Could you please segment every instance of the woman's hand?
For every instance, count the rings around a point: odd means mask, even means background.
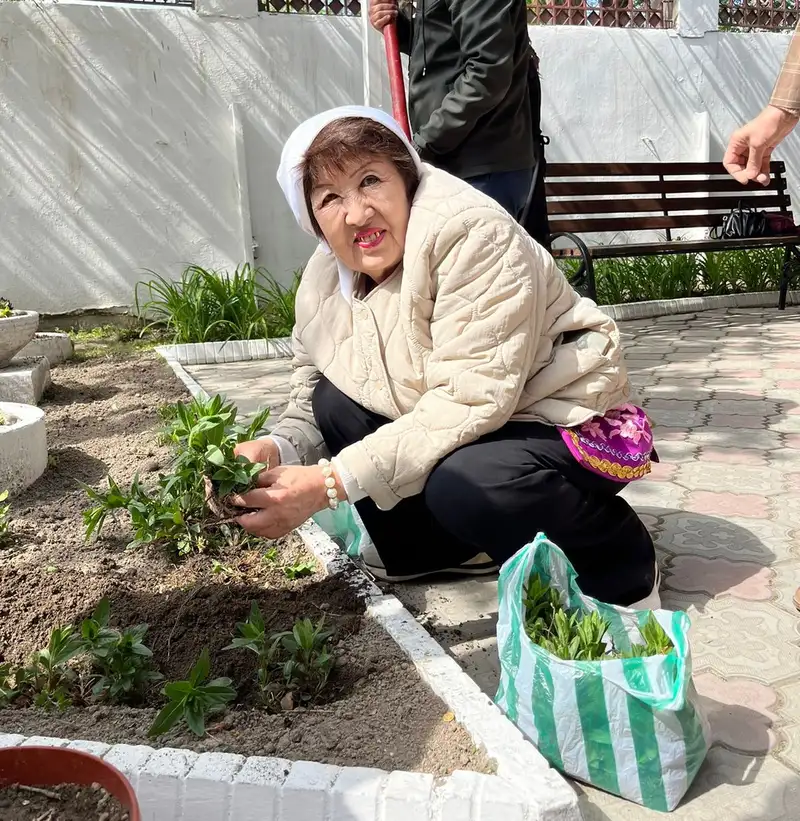
[[[267,437],[262,439],[243,442],[237,445],[233,451],[236,456],[243,455],[251,462],[259,462],[265,464],[270,468],[277,468],[280,464],[280,453],[277,445],[271,437]]]
[[[231,502],[236,505],[251,508],[259,508],[256,512],[244,514],[236,520],[250,534],[269,539],[276,539],[284,536],[303,523],[315,513],[328,507],[328,495],[322,470],[319,466],[309,467],[286,466],[264,471],[258,476],[258,487],[243,494],[231,496]],[[337,488],[339,501],[344,501],[346,496],[337,476]]]

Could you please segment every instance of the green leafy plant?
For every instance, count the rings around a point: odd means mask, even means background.
[[[9,300],[0,296],[0,319],[10,317],[14,310],[13,306]]]
[[[783,269],[784,253],[783,249],[755,249],[746,250],[599,260],[594,262],[598,302],[602,304],[616,304],[636,301],[771,291],[778,290]],[[580,262],[573,258],[558,259],[559,265],[569,277],[577,273]]]
[[[288,657],[284,663],[282,671],[287,690],[295,696],[295,701],[310,701],[317,697],[326,684],[335,664],[335,659],[328,647],[328,641],[333,632],[324,629],[324,618],[315,624],[309,619],[305,618],[297,621],[291,630],[278,635],[284,651]]]
[[[282,694],[282,688],[275,677],[281,641],[281,635],[272,635],[267,632],[266,625],[257,602],[252,601],[248,620],[236,624],[237,634],[225,650],[246,649],[255,654],[258,660],[256,678],[261,698],[265,705],[272,707],[279,701]]]
[[[236,544],[248,537],[228,524],[245,510],[228,506],[225,498],[232,493],[241,493],[252,487],[258,475],[265,466],[234,455],[234,448],[241,442],[256,438],[263,430],[269,415],[268,408],[258,412],[247,425],[237,421],[237,408],[217,395],[207,400],[197,398],[188,403],[178,403],[161,414],[168,421],[161,438],[173,446],[175,457],[167,472],[159,474],[155,487],[146,488],[136,476],[128,489],[123,490],[109,475],[107,492],[82,485],[93,505],[83,513],[87,539],[101,531],[110,513],[125,510],[129,516],[134,535],[130,546],[163,545],[175,558],[194,551],[201,552],[218,543]]]
[[[200,657],[190,672],[187,680],[166,683],[162,693],[169,699],[168,703],[159,713],[148,732],[149,737],[153,738],[164,734],[182,719],[192,732],[201,737],[205,735],[205,723],[208,716],[222,711],[236,698],[237,692],[232,686],[230,678],[218,678],[205,683],[210,673],[210,661],[208,650],[204,649]]]
[[[53,628],[47,647],[34,653],[29,664],[25,668],[16,671],[17,682],[22,692],[28,690],[33,693],[33,702],[36,706],[45,708],[56,707],[63,709],[71,703],[69,691],[76,677],[75,671],[67,664],[82,652],[84,644],[72,625]]]
[[[11,540],[11,531],[10,506],[7,502],[9,495],[8,489],[0,492],[0,548],[7,546]]]
[[[651,612],[641,632],[643,643],[632,645],[630,651],[616,652],[609,636],[610,623],[596,611],[587,613],[577,610],[568,611],[562,607],[558,591],[546,584],[538,574],[534,573],[530,577],[524,600],[526,633],[531,640],[553,655],[564,660],[593,661],[669,654],[673,648],[673,643]]]
[[[317,698],[326,685],[335,663],[335,657],[330,653],[328,642],[332,633],[324,629],[324,618],[315,624],[309,619],[298,620],[290,631],[270,633],[256,602],[252,602],[248,620],[236,625],[237,635],[225,649],[247,649],[256,655],[258,659],[256,678],[262,700],[267,707],[274,708],[287,694],[291,694],[291,703],[310,702]]]
[[[288,288],[283,288],[266,270],[245,264],[236,267],[232,273],[210,270],[192,264],[183,271],[178,281],[172,281],[152,271],[153,280],[138,283],[135,290],[136,311],[141,318],[150,321],[146,328],[163,327],[173,343],[185,343],[211,341],[244,340],[289,336],[294,323],[294,298],[299,282],[299,275]]]
[[[143,642],[149,627],[143,624],[120,631],[109,628],[110,604],[105,597],[98,605],[91,618],[84,620],[81,626],[83,649],[91,659],[93,684],[92,695],[113,702],[132,702],[138,700],[149,685],[164,678],[151,668],[152,652]]]
[[[295,580],[312,575],[316,570],[316,566],[314,562],[310,561],[301,561],[299,562],[285,565],[282,569],[285,576],[291,580]]]
[[[18,673],[19,669],[10,663],[2,663],[0,666],[0,708],[6,707],[18,697],[21,693],[21,688]]]

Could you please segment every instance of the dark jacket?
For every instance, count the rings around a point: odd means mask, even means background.
[[[401,50],[410,56],[409,75],[409,114],[415,142],[423,159],[462,178],[493,172],[511,171],[534,167],[535,157],[528,75],[531,56],[525,0],[416,0],[416,13],[408,3],[398,16],[398,33]]]

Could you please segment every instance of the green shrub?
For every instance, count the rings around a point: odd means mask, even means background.
[[[610,304],[701,296],[770,291],[778,289],[782,272],[784,253],[782,249],[756,249],[749,250],[596,260],[594,264],[598,304]],[[577,273],[580,263],[574,258],[559,260],[559,265],[569,277]]]
[[[266,270],[245,264],[236,268],[233,273],[219,272],[192,265],[186,268],[178,281],[171,281],[152,271],[153,279],[138,283],[135,290],[135,307],[140,318],[148,321],[146,328],[161,327],[174,344],[213,341],[247,340],[290,336],[294,323],[294,301],[301,274],[297,272],[289,288],[280,285]]]

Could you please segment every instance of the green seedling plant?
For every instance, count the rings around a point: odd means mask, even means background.
[[[28,666],[17,672],[17,682],[21,688],[22,692],[29,691],[33,694],[33,702],[37,707],[62,709],[70,705],[71,699],[69,694],[71,687],[77,676],[75,671],[68,663],[83,651],[83,643],[73,626],[68,625],[54,628],[51,632],[47,647],[34,653]]]
[[[231,685],[231,678],[217,678],[206,683],[210,673],[210,660],[208,650],[204,648],[200,657],[192,669],[187,680],[166,683],[163,693],[169,700],[167,705],[161,710],[148,732],[149,737],[154,738],[164,734],[180,721],[184,721],[194,734],[200,737],[205,736],[205,726],[208,716],[221,712],[236,698],[237,692]]]
[[[7,546],[11,541],[11,529],[10,506],[7,502],[9,495],[8,489],[0,492],[0,548]]]
[[[328,642],[333,632],[324,629],[324,618],[315,624],[309,619],[305,618],[297,621],[291,630],[278,635],[283,649],[288,657],[283,665],[282,672],[287,690],[293,694],[295,702],[312,702],[321,692],[327,683],[335,663],[335,659],[329,649]]]
[[[291,580],[295,580],[312,575],[316,570],[316,565],[310,561],[302,561],[286,565],[282,568],[284,575]]]
[[[84,620],[81,626],[83,649],[91,660],[93,686],[92,695],[97,698],[117,703],[131,703],[139,700],[148,686],[163,678],[160,673],[152,669],[152,651],[143,643],[149,627],[145,623],[120,631],[109,627],[110,603],[105,597],[98,605],[91,618]]]
[[[256,676],[256,680],[262,702],[268,707],[274,708],[283,694],[283,689],[277,679],[278,657],[281,647],[281,636],[268,633],[265,622],[257,603],[253,600],[247,621],[236,623],[236,635],[225,650],[246,649],[255,654],[258,660]]]
[[[108,476],[108,491],[99,491],[87,486],[83,486],[93,504],[83,515],[87,539],[101,531],[109,515],[123,510],[129,515],[134,537],[129,546],[162,545],[175,558],[223,544],[240,544],[249,538],[230,525],[245,509],[232,507],[225,500],[233,493],[242,493],[253,487],[259,474],[266,466],[233,454],[238,443],[259,437],[269,416],[269,409],[260,410],[247,424],[238,423],[236,406],[223,400],[220,395],[207,400],[195,398],[190,402],[166,406],[160,413],[167,423],[161,434],[162,440],[173,446],[174,458],[168,470],[159,474],[155,487],[145,487],[137,476],[126,490]]]
[[[329,649],[328,643],[332,633],[324,628],[324,618],[315,624],[309,619],[299,619],[290,631],[270,633],[257,603],[252,601],[248,620],[236,625],[237,634],[225,650],[246,649],[257,655],[258,662],[256,679],[262,701],[268,709],[276,709],[286,695],[291,694],[291,703],[309,703],[318,697],[326,685],[335,664],[335,659]]]
[[[9,300],[0,296],[0,319],[7,318],[11,316],[14,310],[13,306]]]

